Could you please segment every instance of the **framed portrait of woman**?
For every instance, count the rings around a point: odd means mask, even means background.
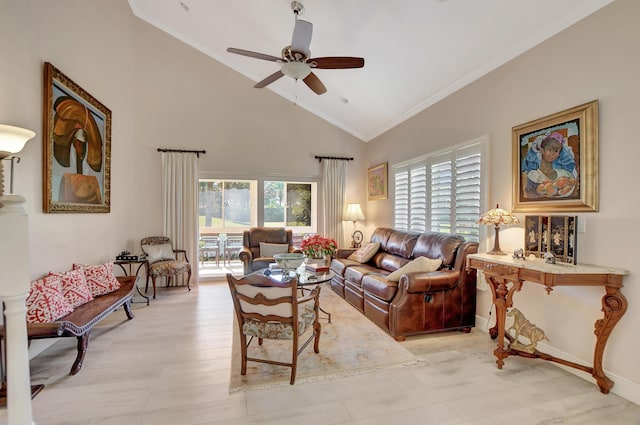
[[[514,212],[557,212],[598,211],[598,100],[585,104],[517,126],[512,128],[513,158],[513,186]]]

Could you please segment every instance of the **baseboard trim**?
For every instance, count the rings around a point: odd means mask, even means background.
[[[605,370],[605,374],[615,382],[611,392],[635,404],[640,405],[640,384],[618,375]],[[545,343],[539,343],[541,351],[556,357],[588,366],[588,363],[569,354],[555,348]],[[550,363],[571,373],[596,385],[595,379],[590,375],[583,371],[553,362]],[[488,334],[489,327],[494,326],[494,323],[490,323],[487,318],[476,316],[476,328]]]

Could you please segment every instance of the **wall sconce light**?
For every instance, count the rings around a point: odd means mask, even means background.
[[[353,204],[348,204],[347,209],[343,218],[344,221],[353,221],[354,231],[351,236],[352,238],[352,247],[358,248],[361,244],[363,239],[363,235],[361,231],[356,230],[356,221],[364,221],[365,217],[362,211],[361,207],[359,203],[351,203]]]
[[[481,215],[477,222],[480,224],[491,225],[495,225],[495,236],[493,249],[486,254],[493,255],[506,255],[506,253],[500,250],[499,241],[499,225],[508,225],[519,224],[518,218],[509,211],[504,209],[499,208],[498,203],[495,208],[488,211]]]

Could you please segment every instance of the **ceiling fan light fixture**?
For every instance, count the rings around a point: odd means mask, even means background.
[[[309,65],[303,62],[289,62],[282,64],[281,69],[282,73],[288,76],[297,80],[306,78],[311,72],[311,69]]]

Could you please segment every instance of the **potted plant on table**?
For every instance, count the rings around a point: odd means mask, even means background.
[[[334,254],[337,249],[337,244],[335,240],[331,238],[326,238],[319,235],[315,235],[303,239],[300,248],[305,255],[307,259],[323,259],[328,262]]]

